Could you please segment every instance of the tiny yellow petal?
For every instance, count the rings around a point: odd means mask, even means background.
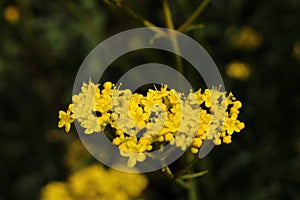
[[[119,145],[121,142],[120,138],[118,137],[113,139],[113,144],[115,145]]]
[[[235,125],[237,126],[239,130],[241,130],[245,128],[245,124],[243,122],[239,122]]]
[[[193,147],[192,146],[191,151],[193,154],[197,154],[199,150],[197,148]]]
[[[227,144],[231,143],[231,136],[229,135],[224,137],[223,136],[223,141],[226,145]]]
[[[199,138],[194,138],[192,145],[195,147],[199,148],[202,144],[202,140]]]
[[[140,162],[144,161],[146,159],[146,155],[143,153],[138,153],[136,156],[136,160]]]
[[[110,82],[105,82],[103,85],[104,89],[106,89],[107,90],[112,88],[113,84]]]
[[[215,145],[221,145],[221,140],[222,139],[218,138],[214,140]]]
[[[133,168],[136,164],[136,159],[132,157],[129,157],[128,162],[127,160],[127,164],[129,168]]]
[[[173,134],[169,133],[168,132],[165,136],[165,141],[166,141],[170,142],[173,138]]]

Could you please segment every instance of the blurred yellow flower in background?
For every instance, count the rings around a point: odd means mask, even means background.
[[[19,10],[16,6],[12,5],[8,6],[4,9],[4,17],[6,20],[7,21],[10,23],[15,23],[19,20],[20,16],[20,14]]]
[[[299,62],[300,60],[300,42],[298,42],[294,45],[293,52],[293,53],[295,57]]]
[[[245,80],[248,79],[249,76],[251,72],[250,67],[248,64],[240,61],[233,61],[228,64],[226,68],[226,72],[229,77],[233,79]]]
[[[62,182],[56,182],[54,181],[49,183],[42,189],[41,194],[41,199],[44,200],[72,200],[71,195],[70,197],[70,192],[68,189],[68,185]]]
[[[142,192],[147,186],[148,182],[147,178],[141,174],[131,174],[118,171],[111,169],[107,170],[100,165],[95,164],[79,170],[70,175],[68,181],[64,182],[51,182],[46,185],[41,191],[41,200],[82,200],[80,199],[89,200],[105,200],[109,199],[118,200],[129,200],[136,199]]]
[[[68,143],[67,150],[64,157],[64,163],[66,166],[68,168],[72,170],[76,169],[84,165],[89,160],[90,156],[89,152],[87,150],[79,139],[74,139],[73,141]]]
[[[230,39],[231,45],[235,48],[243,50],[254,50],[260,47],[263,41],[263,39],[262,35],[252,28],[253,27],[246,26],[238,30],[236,27],[229,27],[226,31]]]

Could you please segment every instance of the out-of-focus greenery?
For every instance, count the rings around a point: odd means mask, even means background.
[[[197,163],[197,169],[208,169],[210,173],[196,180],[200,199],[300,199],[300,169],[300,98],[298,84],[300,69],[300,1],[296,0],[283,1],[277,0],[271,1],[227,0],[221,1],[213,0],[201,15],[196,19],[195,24],[203,23],[205,27],[186,33],[205,47],[221,71],[227,91],[232,91],[236,97],[242,101],[241,119],[246,125],[246,129],[233,137],[233,143],[215,148],[208,156]],[[100,1],[42,1],[34,0],[20,1],[0,1],[0,32],[1,43],[0,54],[0,100],[1,104],[0,117],[0,199],[39,199],[39,192],[44,185],[51,181],[65,181],[71,170],[67,163],[73,163],[72,159],[66,159],[66,155],[73,156],[68,150],[70,142],[77,136],[74,128],[71,135],[66,135],[63,130],[57,129],[57,113],[59,109],[64,109],[71,100],[73,82],[80,64],[88,53],[100,42],[114,34],[129,29],[143,26],[140,22],[118,8],[113,8]],[[149,199],[185,199],[186,194],[177,184],[171,183],[158,172],[147,174],[150,182],[143,196]],[[165,26],[161,2],[152,0],[136,1],[121,1],[145,18],[160,26]],[[183,22],[201,1],[171,0],[170,5],[176,28]],[[135,59],[131,58],[117,63],[105,75],[102,79],[115,81],[120,74],[128,69]],[[199,87],[201,81],[188,66],[184,73],[195,87]],[[157,52],[144,52],[145,61],[173,62],[164,60]],[[176,169],[182,161],[181,159],[169,167]],[[80,165],[91,162],[89,158],[82,161]]]

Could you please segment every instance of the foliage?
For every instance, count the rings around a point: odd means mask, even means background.
[[[198,161],[194,168],[195,172],[209,168],[209,173],[195,181],[201,199],[299,199],[300,164],[299,110],[300,100],[297,87],[300,72],[299,35],[300,2],[296,0],[282,1],[278,0],[272,1],[226,0],[222,1],[212,0],[201,14],[185,32],[204,46],[216,63],[222,73],[227,91],[234,91],[235,96],[244,104],[239,118],[247,125],[245,129],[232,144],[216,148],[205,158]],[[129,8],[139,14],[140,18],[135,18],[124,9],[110,6],[100,1],[39,1],[35,0],[17,1],[1,1],[0,34],[1,41],[0,56],[0,99],[1,103],[0,120],[1,125],[0,156],[0,180],[3,185],[0,190],[0,199],[38,199],[41,188],[51,181],[65,181],[72,171],[65,163],[65,153],[70,142],[75,136],[65,135],[62,130],[57,129],[57,110],[71,102],[71,91],[75,75],[81,63],[90,50],[107,37],[128,29],[144,26],[142,19],[146,19],[158,26],[165,26],[165,19],[161,1],[146,0],[142,1],[121,1],[125,8]],[[179,186],[162,177],[160,173],[150,173],[146,175],[150,179],[145,195],[150,199],[185,199],[186,194]],[[121,74],[129,69],[130,64],[156,59],[171,65],[175,62],[172,56],[150,51],[135,59],[120,58],[106,73],[101,82],[110,81],[115,82]],[[169,2],[175,28],[183,24],[201,2],[197,1],[174,0]],[[201,87],[201,79],[183,60],[184,72],[196,89]],[[186,161],[182,158],[169,167],[173,169],[180,169]],[[87,166],[95,161],[90,157],[79,165]],[[119,63],[122,63],[122,70],[115,70]],[[247,71],[247,76],[238,74],[242,71]]]

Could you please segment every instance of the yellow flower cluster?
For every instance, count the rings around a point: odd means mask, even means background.
[[[136,199],[146,187],[148,183],[147,179],[144,175],[140,174],[132,174],[126,173],[111,169],[107,170],[99,165],[93,165],[75,172],[70,176],[66,182],[51,182],[42,188],[41,193],[41,200],[105,200],[109,199],[118,200],[129,200]]]
[[[77,169],[82,166],[89,160],[91,155],[89,153],[85,147],[79,139],[73,139],[70,141],[68,141],[68,146],[67,144],[66,152],[64,156],[64,163],[67,168],[71,170]]]
[[[4,17],[7,21],[11,23],[15,23],[19,20],[20,16],[20,14],[19,10],[16,6],[12,5],[8,6],[4,9]]]
[[[90,82],[84,83],[79,94],[73,96],[73,104],[70,104],[67,112],[59,111],[59,127],[65,126],[67,133],[70,129],[70,124],[76,119],[85,130],[86,135],[103,130],[108,124],[115,132],[110,134],[113,138],[112,143],[118,147],[121,155],[128,158],[127,166],[134,167],[136,163],[144,161],[155,146],[161,148],[168,144],[174,145],[184,151],[189,147],[192,153],[198,153],[204,139],[215,141],[216,146],[222,143],[229,144],[231,141],[231,135],[235,132],[239,132],[245,127],[244,123],[238,120],[239,109],[243,106],[240,101],[237,101],[231,93],[226,98],[226,93],[216,88],[193,92],[192,91],[186,96],[172,89],[168,90],[167,85],[163,85],[160,89],[149,89],[146,96],[136,93],[133,94],[129,89],[120,90],[110,82],[104,83],[102,91],[97,84]]]
[[[250,67],[248,64],[240,61],[232,61],[227,65],[226,72],[228,76],[234,79],[245,80],[249,77],[251,72]]]
[[[300,42],[297,42],[294,46],[293,50],[293,54],[295,58],[299,61],[300,61]]]
[[[260,47],[263,41],[263,39],[262,35],[252,28],[253,27],[246,26],[238,30],[236,27],[229,27],[227,31],[228,36],[229,35],[231,42],[232,46],[238,49],[249,50],[254,50]]]

